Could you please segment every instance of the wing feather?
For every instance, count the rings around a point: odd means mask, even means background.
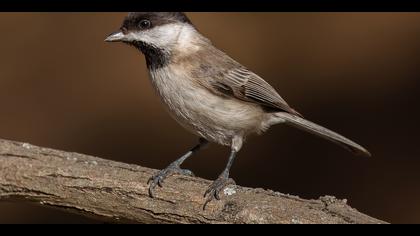
[[[193,54],[193,57],[183,61],[187,61],[192,64],[185,64],[182,66],[191,66],[196,69],[192,69],[191,76],[197,79],[198,83],[210,90],[216,93],[221,94],[245,101],[255,103],[271,111],[284,111],[298,116],[302,116],[289,106],[286,102],[276,91],[276,90],[263,79],[234,60],[221,51],[213,47],[208,48],[208,44],[206,50],[199,51]]]
[[[231,94],[235,97],[242,100],[250,102],[254,102],[268,108],[282,110],[296,115],[301,116],[300,114],[290,107],[282,97],[277,93],[275,89],[260,77],[254,73],[243,67],[233,68],[229,70],[224,73],[219,73],[216,79],[219,86],[216,88],[224,87],[224,89],[229,88],[228,90],[232,91]]]

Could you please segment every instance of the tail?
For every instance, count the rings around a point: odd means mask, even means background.
[[[275,113],[276,117],[282,120],[287,124],[306,131],[326,139],[339,145],[348,150],[356,155],[361,156],[365,156],[370,157],[371,155],[366,149],[354,142],[332,131],[314,123],[292,114],[283,112]]]

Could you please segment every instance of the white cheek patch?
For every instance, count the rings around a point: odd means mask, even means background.
[[[188,42],[191,36],[194,29],[189,25],[178,23],[171,23],[173,24],[168,24],[160,26],[155,27],[149,30],[128,33],[125,37],[127,41],[141,41],[148,44],[154,45],[158,47],[167,47],[172,45],[178,42]]]

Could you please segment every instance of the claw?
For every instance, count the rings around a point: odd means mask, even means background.
[[[154,198],[153,189],[155,187],[149,186],[148,193],[149,191],[149,196],[152,198]]]
[[[215,199],[218,200],[220,200],[220,194],[225,187],[231,184],[235,184],[235,182],[233,179],[224,177],[225,176],[221,176],[212,183],[209,187],[204,194],[204,198],[206,198],[206,200],[203,206],[203,209],[204,211],[208,203]]]
[[[220,191],[216,191],[214,195],[214,197],[216,200],[220,200],[220,196],[219,195]]]
[[[161,189],[163,186],[164,180],[168,177],[174,174],[178,174],[191,176],[195,175],[191,171],[182,169],[177,165],[171,165],[168,167],[160,171],[149,179],[147,182],[149,186],[149,193],[150,197],[154,197],[153,191],[158,185]]]
[[[209,193],[210,193],[211,189],[210,188],[206,190],[203,197],[206,198]]]
[[[210,199],[206,199],[206,200],[203,206],[203,211],[207,210],[206,209],[207,204],[211,201]]]

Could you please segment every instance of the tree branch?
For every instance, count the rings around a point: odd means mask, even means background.
[[[148,194],[147,180],[157,170],[117,162],[80,154],[55,150],[12,141],[0,140],[0,200],[27,201],[66,210],[112,222],[163,223],[386,223],[365,215],[349,207],[346,202],[329,196],[323,197],[318,200],[304,200],[297,197],[260,189],[253,189],[236,186],[229,186],[224,192],[223,200],[211,202],[204,212],[202,208],[204,202],[203,193],[211,182],[203,179],[183,176],[175,176],[168,178],[163,188],[156,189],[156,198],[152,199]]]

